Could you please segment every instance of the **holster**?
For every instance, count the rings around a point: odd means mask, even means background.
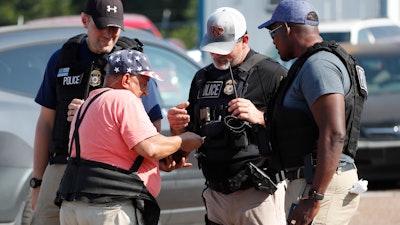
[[[247,167],[250,173],[251,180],[253,181],[254,187],[258,190],[265,192],[272,195],[277,190],[277,186],[266,173],[252,163],[250,161],[248,164],[247,162]]]

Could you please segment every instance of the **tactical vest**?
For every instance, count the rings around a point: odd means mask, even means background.
[[[266,56],[256,53],[232,71],[228,70],[224,71],[218,70],[212,64],[204,68],[197,73],[195,78],[196,82],[197,100],[194,104],[194,121],[190,129],[198,133],[202,136],[206,136],[205,142],[198,150],[198,154],[205,157],[198,157],[199,166],[202,168],[204,176],[208,180],[214,180],[222,177],[226,178],[231,176],[238,172],[249,161],[257,162],[260,157],[259,151],[252,128],[253,125],[231,116],[228,110],[228,102],[237,97],[241,97],[246,96],[247,87],[246,83],[252,78],[253,66],[257,63],[266,59]],[[232,73],[234,78],[232,80]]]
[[[66,156],[68,153],[68,144],[70,125],[66,118],[69,104],[74,98],[85,99],[90,91],[102,87],[105,73],[104,68],[107,62],[107,54],[98,54],[92,61],[84,62],[80,58],[80,50],[83,40],[88,36],[85,34],[81,34],[70,38],[63,46],[60,55],[60,60],[57,67],[57,76],[56,91],[57,99],[56,112],[52,137],[52,141],[49,150],[50,156],[59,155]],[[120,37],[112,51],[117,51],[123,49],[133,49],[143,52],[142,48],[143,44],[137,39],[132,39],[125,37]],[[62,159],[56,163],[65,163],[66,159]]]
[[[356,153],[360,129],[361,115],[364,103],[368,95],[364,71],[356,62],[354,58],[350,55],[339,45],[334,41],[317,43],[308,49],[304,54],[299,57],[289,70],[288,75],[281,83],[276,96],[270,102],[267,113],[267,123],[268,132],[272,147],[272,154],[271,167],[278,170],[285,168],[297,167],[304,165],[303,156],[310,153],[316,153],[318,136],[319,136],[318,128],[313,118],[301,111],[283,106],[284,97],[291,84],[304,63],[310,56],[320,51],[327,51],[336,55],[346,67],[350,77],[351,86],[349,91],[345,96],[346,132],[346,137],[343,149],[343,153],[354,158]]]

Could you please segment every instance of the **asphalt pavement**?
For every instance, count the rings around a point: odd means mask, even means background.
[[[361,194],[360,204],[357,212],[352,219],[349,225],[400,225],[400,182],[395,183],[391,182],[381,182],[378,184],[372,184],[370,182],[369,186],[371,186],[367,192]]]

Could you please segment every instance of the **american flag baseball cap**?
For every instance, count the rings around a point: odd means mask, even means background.
[[[162,77],[157,74],[152,70],[150,66],[150,62],[148,58],[144,53],[134,50],[128,49],[112,52],[108,57],[108,62],[109,66],[108,69],[107,74],[112,75],[122,75],[128,73],[132,75],[139,75],[137,74],[148,76],[154,78],[158,80],[163,81]]]

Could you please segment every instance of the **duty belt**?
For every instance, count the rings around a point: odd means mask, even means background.
[[[253,186],[253,184],[246,170],[244,169],[240,171],[240,172],[233,176],[227,179],[213,180],[207,180],[206,182],[207,186],[216,191],[225,194],[229,194],[239,190],[242,190],[247,189]]]
[[[278,183],[286,179],[287,179],[290,181],[298,179],[305,178],[304,167],[301,167],[297,168],[291,168],[282,170],[276,173],[275,174],[275,178],[277,183]],[[356,168],[356,167],[354,163],[347,163],[342,166],[338,167],[337,170],[339,170],[342,172],[348,171]]]

